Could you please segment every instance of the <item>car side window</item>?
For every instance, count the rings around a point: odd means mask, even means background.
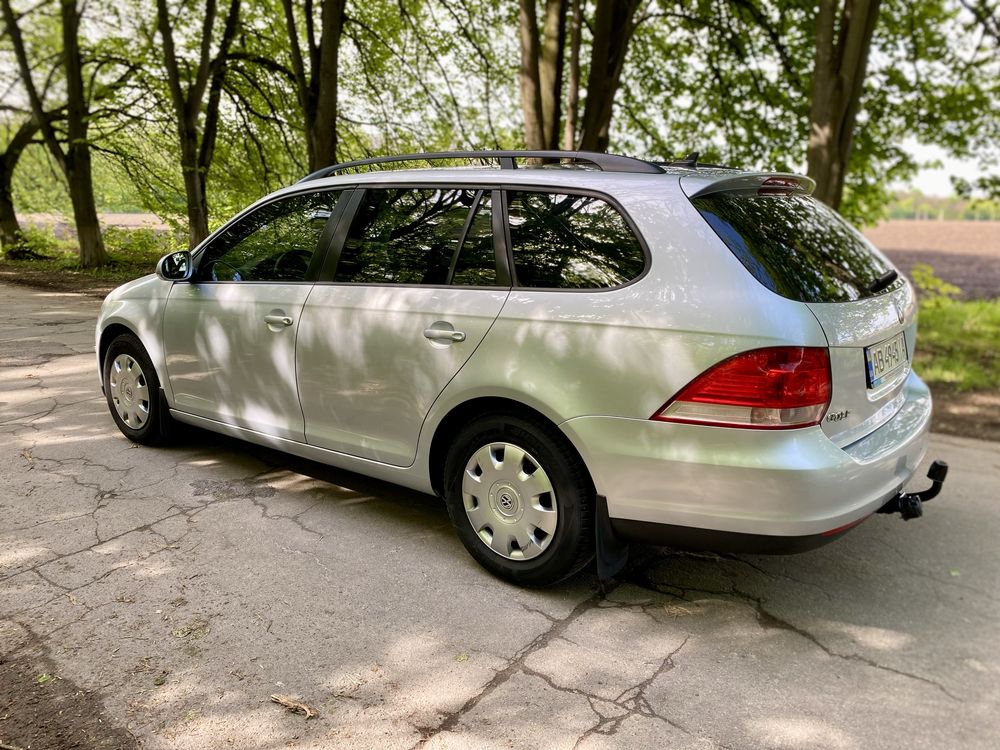
[[[623,284],[640,276],[645,269],[645,255],[640,242],[619,211],[605,200],[591,196],[524,191],[509,191],[508,206],[511,246],[517,283],[522,287],[589,289],[609,288]]]
[[[496,271],[492,242],[489,199],[482,200],[476,189],[420,188],[369,188],[353,222],[340,256],[334,281],[354,283],[444,285],[449,284],[494,284]]]
[[[293,196],[268,203],[236,222],[213,240],[200,261],[197,276],[197,281],[258,281],[291,282],[304,280],[311,260],[340,193],[339,191],[324,191]]]

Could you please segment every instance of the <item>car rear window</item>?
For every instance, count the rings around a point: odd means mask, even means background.
[[[872,296],[868,287],[889,269],[860,234],[832,210],[810,196],[782,194],[762,195],[753,190],[712,194],[694,198],[692,202],[713,229],[753,276],[771,290],[785,297],[802,302],[845,302]]]

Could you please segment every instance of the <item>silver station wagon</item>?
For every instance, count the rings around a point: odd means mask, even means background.
[[[941,488],[947,466],[934,462],[928,491],[902,492],[924,455],[931,410],[930,392],[911,368],[916,329],[914,292],[886,258],[835,213],[812,198],[809,178],[699,165],[696,155],[665,165],[609,154],[493,151],[399,156],[348,163],[321,170],[247,208],[192,251],[165,256],[155,274],[124,285],[107,297],[97,324],[97,354],[103,388],[114,420],[129,440],[161,444],[179,421],[443,497],[458,535],[472,556],[492,573],[525,585],[551,585],[597,559],[598,572],[609,576],[622,566],[629,539],[699,549],[790,553],[831,541],[879,510],[913,518]],[[501,167],[380,170],[382,164],[446,159]]]

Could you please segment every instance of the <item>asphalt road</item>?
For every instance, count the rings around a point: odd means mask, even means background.
[[[167,449],[136,448],[117,432],[100,394],[92,355],[96,300],[5,286],[0,287],[0,667],[8,665],[6,684],[0,681],[0,742],[28,747],[26,738],[71,716],[92,721],[89,746],[167,748],[623,747],[638,748],[996,748],[1000,736],[1000,444],[934,436],[931,454],[952,464],[947,489],[916,522],[876,516],[831,547],[794,557],[696,555],[639,548],[623,578],[601,590],[591,574],[549,591],[523,591],[492,578],[471,561],[453,535],[442,504],[432,498],[206,433],[192,432],[184,446]],[[320,714],[309,720],[268,700],[275,693],[296,697]]]

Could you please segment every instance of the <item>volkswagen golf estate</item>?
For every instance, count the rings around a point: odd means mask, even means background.
[[[326,168],[251,205],[193,250],[165,256],[155,274],[124,285],[107,297],[97,324],[97,360],[111,415],[126,437],[143,445],[164,442],[175,422],[186,423],[443,497],[459,537],[472,556],[492,573],[529,586],[558,582],[625,540],[755,552],[795,552],[829,542],[881,509],[913,518],[940,487],[945,467],[935,465],[933,492],[902,493],[925,452],[932,398],[911,366],[916,335],[914,291],[885,257],[840,217],[811,197],[808,177],[700,166],[696,156],[669,165],[604,154],[549,152],[462,152],[367,160]],[[442,159],[499,162],[500,169],[483,167],[383,170],[385,163]]]

